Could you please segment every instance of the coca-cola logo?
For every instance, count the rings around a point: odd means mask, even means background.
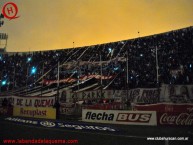
[[[189,108],[186,109],[190,112],[193,112],[193,107],[191,107]]]
[[[193,125],[193,113],[185,113],[175,114],[177,115],[165,113],[163,114],[162,114],[159,120],[160,120],[160,124],[165,125]]]

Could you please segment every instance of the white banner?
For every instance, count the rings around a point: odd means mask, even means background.
[[[140,88],[132,89],[128,90],[128,100],[129,98],[131,102],[136,103],[141,103],[148,104],[160,102],[172,102],[170,101],[177,102],[188,102],[189,100],[193,100],[193,85],[162,85],[162,87],[158,89],[156,88]],[[88,100],[104,98],[109,99],[120,98],[122,101],[127,99],[127,90],[100,90],[86,91],[75,93],[69,90],[70,91],[66,91],[65,96],[66,94],[66,101],[68,102],[84,100]]]
[[[157,124],[157,122],[156,111],[128,111],[110,110],[99,110],[83,109],[82,114],[82,121],[89,122],[104,123],[117,124],[134,125],[145,125],[156,126]]]
[[[159,102],[159,94],[160,90],[156,88],[135,88],[137,89],[132,89],[128,90],[128,98],[131,102],[136,103],[154,103]],[[109,89],[108,96],[119,97],[121,97],[125,99],[127,98],[127,90],[112,90],[110,91]]]
[[[103,98],[109,99],[122,98],[119,100],[123,100],[127,99],[127,90],[95,90],[93,91],[87,91],[75,93],[69,91],[68,94],[66,91],[67,96],[66,97],[66,101],[69,102],[84,100],[98,99]],[[132,100],[131,101],[131,102],[138,103],[154,103],[159,102],[159,92],[161,91],[156,88],[138,88],[136,89],[132,89],[128,90],[128,99]]]
[[[163,85],[161,89],[161,93],[160,98],[161,96],[161,101],[163,100],[167,102],[172,102],[170,101],[177,102],[185,102],[189,100],[193,100],[193,85]]]
[[[14,101],[14,106],[25,107],[53,107],[55,103],[55,97],[40,97],[42,98],[38,97],[17,97],[15,96],[13,97]]]

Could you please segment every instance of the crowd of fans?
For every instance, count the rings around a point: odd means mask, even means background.
[[[157,87],[158,84],[193,84],[193,27],[186,28],[156,35],[128,40],[78,48],[65,49],[50,51],[46,51],[23,53],[0,53],[0,77],[1,83],[0,87],[2,92],[3,91],[20,88],[21,87],[27,87],[36,85],[40,85],[43,79],[46,80],[57,80],[58,76],[58,66],[59,64],[60,79],[70,78],[74,78],[78,81],[83,76],[93,75],[112,76],[111,78],[102,80],[98,79],[97,80],[104,88],[115,89],[122,89],[142,87]],[[159,71],[158,81],[157,83],[156,54],[157,49],[157,56]],[[64,82],[68,84],[72,82]]]

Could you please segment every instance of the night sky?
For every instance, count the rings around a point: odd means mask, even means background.
[[[7,49],[8,52],[15,52],[49,50],[68,48],[72,48],[74,41],[75,47],[92,45],[123,40],[145,36],[177,29],[190,26],[193,26],[193,0],[10,0],[18,6],[18,14],[19,18],[10,20],[4,18],[4,25],[0,28],[0,32],[6,33],[9,35]],[[7,0],[0,0],[0,9],[2,10],[3,5],[11,1]]]

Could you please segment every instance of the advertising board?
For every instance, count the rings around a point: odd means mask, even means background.
[[[56,109],[52,108],[48,108],[40,107],[37,108],[33,107],[14,107],[13,110],[13,116],[29,117],[36,118],[41,118],[52,119],[56,119]]]
[[[91,122],[104,123],[117,124],[134,125],[150,125],[154,126],[157,125],[156,114],[156,112],[154,111],[131,111],[113,110],[99,110],[83,109],[82,116],[82,120],[86,122]]]
[[[135,109],[139,111],[141,110],[152,111],[156,111],[157,113],[157,124],[160,125],[180,126],[193,126],[193,104],[182,104],[166,103],[162,103],[160,104],[142,105],[137,105],[136,104]]]

